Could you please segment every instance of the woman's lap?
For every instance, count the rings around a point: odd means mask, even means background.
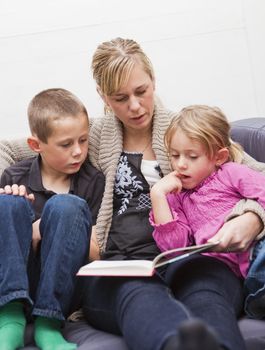
[[[223,329],[231,329],[231,335],[225,335],[229,338],[233,336],[235,340],[233,350],[244,349],[238,328],[235,314],[241,309],[241,284],[227,268],[223,263],[212,264],[212,259],[203,257],[203,264],[197,263],[190,269],[188,260],[179,268],[170,265],[166,278],[170,281],[170,272],[175,271],[177,278],[173,277],[176,282],[173,288],[176,299],[172,294],[168,287],[158,276],[151,278],[120,278],[98,277],[86,278],[83,305],[85,316],[90,324],[99,329],[116,334],[122,334],[126,341],[132,349],[161,349],[163,343],[171,336],[176,334],[178,326],[185,320],[194,316],[201,318],[209,324],[216,320],[215,330],[223,337]],[[216,310],[220,313],[219,317],[216,317]],[[217,272],[215,267],[221,266]],[[231,288],[234,292],[229,295]],[[215,278],[212,279],[211,270]],[[207,270],[207,274],[201,273]],[[219,328],[219,320],[222,326]],[[193,257],[192,261],[197,261]]]
[[[242,314],[243,298],[242,281],[233,273],[231,269],[222,262],[214,258],[199,255],[191,257],[185,261],[173,264],[169,267],[166,273],[165,278],[172,291],[176,298],[182,302],[191,312],[194,316],[203,320],[214,328],[220,339],[220,343],[234,350],[239,349],[244,349],[243,339],[239,330],[237,318]]]

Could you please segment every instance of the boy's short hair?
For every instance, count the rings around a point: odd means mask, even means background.
[[[50,89],[44,90],[34,96],[30,103],[28,107],[28,115],[29,125],[32,135],[36,135],[41,141],[46,143],[53,130],[51,122],[59,119],[65,117],[69,116],[74,117],[83,114],[88,117],[87,111],[84,105],[74,94],[69,91],[65,89],[59,88],[54,88]]]

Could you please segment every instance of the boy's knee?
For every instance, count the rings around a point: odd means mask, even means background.
[[[30,218],[31,221],[33,221],[35,216],[29,200],[24,197],[11,195],[1,194],[0,197],[0,211],[1,217],[6,219],[9,218],[9,219],[14,220],[12,218],[16,217],[17,219]]]
[[[69,194],[58,194],[53,196],[46,202],[45,206],[45,210],[52,210],[53,213],[63,213],[63,215],[69,215],[70,217],[79,212],[83,211],[85,215],[89,217],[91,216],[89,208],[87,202],[83,199],[75,195]]]
[[[4,209],[12,208],[16,210],[18,209],[22,209],[24,207],[28,207],[29,204],[27,199],[25,197],[12,195],[13,194],[1,194],[0,197],[0,207]]]

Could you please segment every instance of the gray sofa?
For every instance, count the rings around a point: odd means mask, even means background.
[[[70,341],[77,342],[79,350],[129,350],[121,337],[109,334],[95,329],[82,320],[76,323],[72,323],[68,322],[65,327],[64,332],[65,337]],[[232,123],[232,138],[242,144],[246,152],[255,158],[260,161],[265,162],[265,118],[252,118],[248,119],[243,119]],[[247,345],[247,350],[265,350],[265,321],[259,320],[252,320],[245,317],[239,321],[239,325]],[[27,328],[25,343],[26,345],[25,349],[37,349],[33,344],[33,330],[30,324]]]

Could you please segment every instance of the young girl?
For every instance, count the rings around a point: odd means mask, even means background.
[[[209,241],[214,241],[218,239],[218,232],[222,227],[228,214],[236,203],[242,198],[255,199],[265,208],[265,176],[240,163],[243,152],[240,146],[230,139],[230,126],[225,116],[220,109],[201,105],[195,105],[184,108],[172,121],[165,134],[165,143],[170,159],[173,171],[167,175],[154,185],[151,190],[152,211],[151,222],[154,227],[153,236],[157,244],[162,251],[173,248],[205,243]],[[249,266],[249,251],[241,252],[216,252],[204,253],[221,261],[229,266],[239,278],[246,277]]]

